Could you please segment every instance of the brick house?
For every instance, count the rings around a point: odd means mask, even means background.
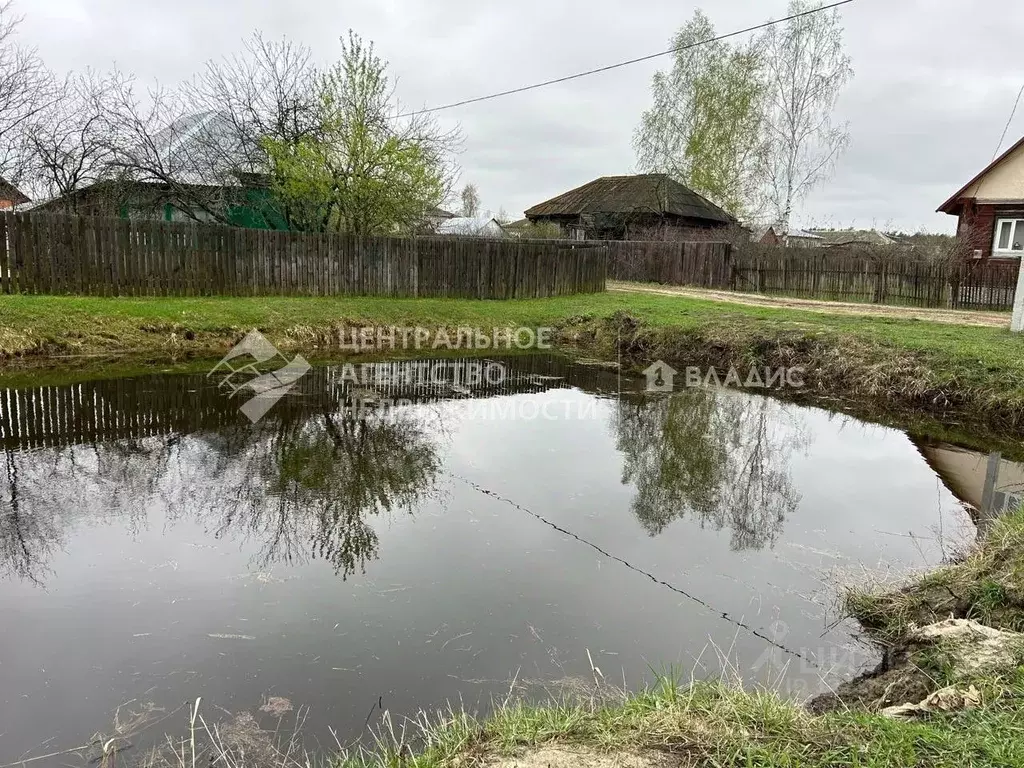
[[[1024,253],[1024,137],[1006,152],[996,159],[941,206],[937,211],[959,217],[957,234],[970,244],[975,258],[998,260],[1019,260]]]

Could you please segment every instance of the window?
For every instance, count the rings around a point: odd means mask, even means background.
[[[1019,256],[1024,254],[1024,219],[999,219],[996,223],[994,247],[993,251],[995,255],[1008,255]]]

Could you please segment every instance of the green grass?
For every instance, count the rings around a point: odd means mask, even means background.
[[[421,325],[431,327],[473,326],[478,328],[559,326],[576,317],[605,318],[625,311],[651,327],[690,330],[729,327],[766,333],[831,334],[858,338],[871,343],[919,352],[974,369],[976,374],[998,374],[1008,381],[1021,381],[1024,370],[1024,337],[1001,329],[962,326],[905,319],[834,315],[802,310],[744,306],[679,297],[621,293],[505,302],[448,299],[320,298],[126,298],[15,296],[0,297],[0,330],[4,335],[0,351],[9,355],[31,353],[34,345],[50,342],[72,351],[77,346],[93,354],[162,350],[170,333],[216,335],[258,327],[274,335],[299,338],[303,329],[330,329],[338,324]]]
[[[342,327],[379,326],[417,326],[436,329],[475,328],[554,327],[559,346],[577,346],[593,356],[623,354],[627,363],[640,370],[657,357],[678,365],[803,365],[808,369],[809,391],[822,400],[846,399],[884,409],[943,415],[948,422],[950,412],[1008,434],[1024,434],[1024,336],[996,328],[952,325],[901,318],[859,317],[785,308],[745,306],[674,296],[617,292],[604,294],[524,301],[356,298],[129,298],[0,296],[0,370],[27,366],[78,367],[91,358],[164,364],[200,357],[218,357],[248,331],[257,327],[281,349],[302,353],[310,359],[337,359],[340,355],[337,330]]]
[[[533,748],[548,747],[602,753],[650,754],[654,766],[666,755],[674,756],[681,765],[816,768],[840,765],[886,768],[926,766],[955,768],[1024,765],[1024,710],[1019,699],[1024,692],[1024,679],[989,681],[984,690],[986,707],[977,710],[938,716],[924,722],[899,722],[874,714],[847,712],[815,717],[771,692],[746,691],[721,683],[701,683],[681,688],[667,678],[639,694],[577,703],[558,702],[540,707],[517,703],[501,706],[491,717],[479,721],[460,712],[421,718],[410,731],[386,726],[373,749],[339,758],[338,765],[347,768],[441,768],[447,766],[484,764],[501,756],[522,755]]]
[[[974,619],[996,629],[1024,632],[1024,509],[996,520],[983,543],[972,551],[959,563],[941,568],[902,588],[848,589],[844,598],[847,612],[884,641],[897,642],[906,634],[911,624],[920,626],[951,617]]]

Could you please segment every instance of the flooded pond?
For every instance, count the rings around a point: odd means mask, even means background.
[[[141,713],[154,731],[135,743],[183,729],[182,703],[202,695],[208,716],[250,710],[273,727],[275,696],[308,710],[303,736],[312,746],[356,739],[383,708],[397,718],[453,702],[484,712],[494,696],[548,694],[600,683],[637,688],[659,669],[706,677],[732,674],[800,697],[815,693],[873,661],[846,624],[835,624],[835,583],[868,569],[903,570],[936,564],[975,533],[964,503],[996,510],[1020,501],[1024,480],[1021,466],[821,411],[727,390],[689,390],[670,396],[645,396],[612,372],[547,356],[504,359],[504,381],[403,386],[410,402],[378,418],[359,418],[342,407],[355,385],[340,367],[316,368],[254,425],[207,375],[154,376],[0,392],[0,764],[75,746]]]

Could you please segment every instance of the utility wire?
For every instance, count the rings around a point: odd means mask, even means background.
[[[1012,111],[1004,129],[994,154],[993,157],[993,161],[997,158],[1006,136],[1014,118],[1022,97],[1024,94],[1024,85],[1022,85],[1020,90],[1017,95]]]
[[[704,600],[634,565],[551,521],[539,514],[466,478],[450,473],[449,476],[483,495],[504,503],[531,516],[562,534],[570,537],[592,549],[607,558],[617,562],[631,570],[701,606],[713,615],[730,624],[746,631],[755,637],[791,656],[798,658],[820,670],[821,666],[812,658],[800,651],[790,648],[769,636],[765,630],[760,630],[732,616],[728,613],[719,611]]]
[[[705,40],[594,69],[538,83],[438,106],[397,115],[396,119],[411,117],[442,111],[554,85],[640,63],[734,37],[768,28],[776,25],[836,8],[854,2],[854,0],[840,0],[831,4],[792,15]]]

